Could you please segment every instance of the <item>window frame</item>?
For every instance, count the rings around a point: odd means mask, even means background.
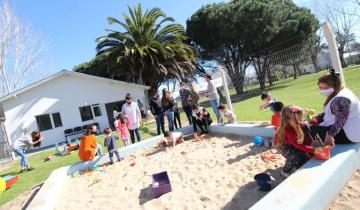
[[[61,114],[60,112],[54,112],[50,114],[52,115],[51,116],[54,129],[61,127],[63,127],[63,124]],[[60,124],[60,126],[56,126],[54,118],[54,114],[58,114],[59,116],[61,126]]]
[[[92,104],[91,107],[93,114],[94,119],[96,117],[102,117],[103,116],[101,108],[101,106],[98,102],[98,104]],[[97,108],[98,108],[98,109],[100,113],[100,115],[96,115],[96,113],[94,109]]]
[[[50,130],[54,129],[54,126],[53,125],[51,113],[48,113],[44,114],[36,115],[35,118],[37,125],[39,131],[41,132]],[[39,126],[43,124],[38,123],[40,122],[39,117],[43,116],[47,116],[46,115],[49,117],[50,127],[52,128],[44,129],[43,130],[43,126]]]
[[[90,105],[87,105],[79,107],[79,111],[82,122],[91,121],[89,120],[94,120],[94,115],[92,110],[92,106]],[[90,111],[91,117],[90,119],[85,119],[85,121],[82,115],[81,109],[86,107],[89,107]]]

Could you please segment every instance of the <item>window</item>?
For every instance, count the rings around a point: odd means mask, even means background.
[[[94,104],[92,105],[94,116],[97,117],[102,116],[101,109],[99,104]]]
[[[52,125],[51,121],[50,116],[49,114],[46,114],[42,115],[36,116],[36,120],[38,125],[38,127],[40,131],[44,131],[49,130],[53,128]]]
[[[52,116],[54,124],[54,126],[55,128],[60,127],[62,126],[62,122],[61,118],[60,113],[53,113]]]
[[[93,116],[92,111],[90,106],[83,106],[85,107],[81,107],[79,108],[82,121],[86,121],[94,119],[93,118]]]

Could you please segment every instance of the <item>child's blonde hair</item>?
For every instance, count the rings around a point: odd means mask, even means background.
[[[277,146],[280,147],[284,145],[286,140],[285,133],[287,127],[290,126],[294,129],[296,133],[297,137],[297,142],[298,144],[302,144],[304,140],[304,134],[301,127],[301,121],[302,123],[304,117],[304,113],[303,109],[297,106],[290,105],[285,107],[284,107],[281,113],[281,124],[277,132]],[[294,121],[295,127],[291,125],[290,125],[290,121]]]

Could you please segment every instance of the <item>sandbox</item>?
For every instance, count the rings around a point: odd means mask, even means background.
[[[250,146],[251,138],[232,135],[210,135],[202,141],[195,142],[190,140],[178,145],[174,148],[158,149],[150,148],[130,155],[123,161],[105,168],[105,172],[97,171],[91,174],[86,174],[73,177],[68,177],[55,205],[56,209],[70,209],[75,207],[79,209],[195,209],[205,208],[210,209],[247,209],[264,196],[266,193],[258,191],[253,178],[256,173],[267,172],[274,177],[273,188],[283,180],[279,172],[284,160],[280,155],[275,155],[276,161],[263,161],[260,156],[263,153],[275,153],[275,151],[268,150],[263,147]],[[152,198],[151,175],[162,171],[168,171],[173,190],[157,199]],[[133,166],[129,166],[133,162],[137,163]]]

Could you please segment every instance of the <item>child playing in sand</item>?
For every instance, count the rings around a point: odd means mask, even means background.
[[[286,159],[285,165],[281,171],[281,176],[287,177],[295,170],[299,168],[308,160],[312,157],[314,153],[320,152],[320,150],[311,146],[312,144],[311,138],[305,133],[304,134],[303,128],[305,125],[303,120],[304,116],[304,111],[299,107],[290,105],[283,108],[281,115],[281,121],[280,126],[275,136],[275,143],[281,151],[281,153]]]
[[[281,113],[284,106],[285,105],[281,102],[275,102],[273,105],[274,112],[276,112],[272,115],[271,126],[272,124],[275,128],[275,131],[277,131],[280,126],[281,120]]]
[[[111,164],[113,164],[114,163],[113,158],[114,152],[119,162],[121,160],[120,155],[118,151],[118,147],[116,143],[117,139],[117,138],[112,135],[112,130],[110,128],[106,128],[105,130],[104,128],[104,132],[106,136],[106,137],[104,141],[104,146],[107,147],[109,155],[110,163]]]
[[[184,141],[183,138],[183,134],[180,132],[172,132],[169,131],[165,132],[164,136],[164,140],[162,140],[165,145],[168,146],[172,146],[174,147],[175,145],[180,143]]]
[[[219,105],[218,108],[219,111],[222,116],[222,118],[224,118],[223,116],[225,116],[228,120],[227,124],[228,123],[232,123],[230,124],[236,123],[236,117],[234,113],[229,109],[227,109],[225,105]]]
[[[263,92],[261,95],[261,99],[263,102],[264,103],[260,106],[260,110],[266,110],[264,109],[269,108],[274,114],[275,112],[273,108],[273,105],[276,101],[276,99],[271,96],[269,92]]]
[[[201,130],[201,134],[207,134],[208,132],[208,127],[212,122],[212,120],[209,113],[207,112],[205,108],[201,107],[196,104],[195,103],[192,107],[192,115],[196,120],[196,122],[198,126]]]
[[[128,131],[129,121],[127,117],[123,114],[120,114],[118,118],[119,118],[118,128],[117,126],[118,133],[122,140],[125,146],[126,146],[130,145],[129,140],[129,135]]]

